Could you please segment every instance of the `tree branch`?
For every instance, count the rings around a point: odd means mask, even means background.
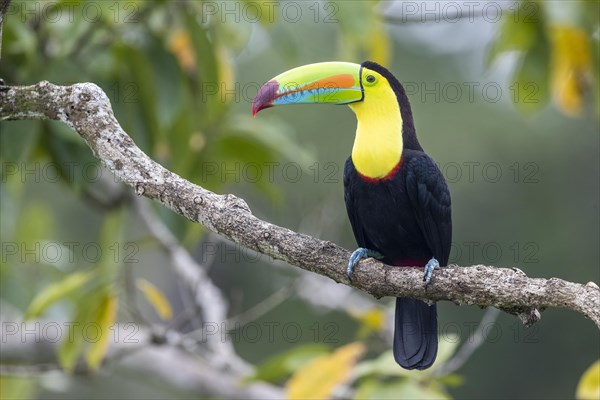
[[[461,368],[464,364],[479,347],[485,342],[486,338],[485,330],[495,322],[499,314],[499,310],[494,308],[489,308],[486,311],[477,328],[455,353],[452,358],[447,361],[434,372],[434,376],[443,376],[454,372]]]
[[[102,163],[138,194],[156,200],[177,213],[239,244],[302,268],[328,277],[337,282],[353,286],[379,298],[385,296],[413,297],[429,301],[448,300],[460,305],[492,306],[519,316],[527,326],[534,323],[540,318],[539,311],[549,307],[568,308],[579,312],[591,319],[600,329],[600,289],[592,282],[585,285],[570,282],[555,278],[545,279],[528,277],[520,270],[479,265],[468,267],[450,266],[435,271],[433,280],[426,290],[422,282],[422,270],[415,268],[400,268],[387,266],[373,259],[363,260],[356,270],[351,284],[346,277],[346,263],[350,255],[348,251],[330,242],[319,240],[261,220],[253,215],[245,201],[232,195],[218,195],[192,183],[171,172],[149,158],[122,129],[113,114],[108,97],[96,84],[84,83],[68,86],[59,86],[43,81],[32,86],[18,87],[0,86],[0,120],[46,119],[62,121],[74,129],[85,141]]]
[[[285,394],[280,387],[262,382],[241,383],[244,376],[237,373],[216,368],[213,362],[205,360],[176,346],[183,338],[178,334],[173,332],[164,344],[156,344],[153,340],[153,333],[148,329],[127,324],[121,325],[116,324],[111,329],[111,339],[104,363],[114,365],[114,373],[129,376],[152,376],[151,382],[177,390],[199,395],[204,394],[230,399],[282,399]],[[49,325],[61,328],[57,323],[43,320],[19,322],[20,317],[0,318],[0,324],[3,328],[0,354],[1,362],[0,373],[16,376],[29,376],[50,370],[59,369],[57,356],[60,343],[54,336],[57,332],[54,328],[49,330],[42,328]],[[78,364],[75,373],[87,373],[86,367]],[[68,328],[62,327],[61,334],[67,335]]]
[[[156,216],[152,212],[151,207],[140,199],[134,199],[134,208],[149,230],[159,242],[169,255],[174,269],[184,284],[188,286],[190,292],[195,294],[195,302],[202,308],[203,321],[214,322],[227,320],[227,305],[226,300],[220,290],[209,278],[204,268],[196,262],[192,256],[179,243],[167,226]],[[224,341],[217,335],[205,335],[203,337],[212,353],[211,363],[214,367],[221,368],[228,366],[240,373],[251,373],[251,368],[235,353],[233,345],[230,341]]]

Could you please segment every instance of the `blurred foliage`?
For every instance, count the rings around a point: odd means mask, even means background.
[[[291,349],[271,357],[257,367],[254,374],[246,380],[249,382],[257,380],[261,380],[273,383],[281,383],[295,372],[306,365],[317,357],[327,354],[329,350],[328,346],[321,344],[308,344],[294,347]]]
[[[236,24],[223,24],[203,16],[203,2],[178,3],[137,1],[124,3],[132,7],[131,12],[116,17],[113,3],[99,2],[104,17],[92,24],[81,15],[86,2],[54,2],[43,9],[44,13],[67,13],[73,5],[77,4],[72,13],[76,17],[72,24],[48,23],[39,15],[40,23],[27,26],[9,18],[4,34],[6,62],[2,64],[2,75],[7,82],[33,83],[41,76],[58,83],[92,81],[100,85],[108,94],[119,122],[142,149],[171,170],[212,190],[220,190],[225,183],[219,175],[204,176],[202,164],[212,159],[227,162],[269,162],[285,156],[294,161],[299,156],[307,154],[281,130],[263,130],[263,124],[248,122],[232,126],[231,104],[240,101],[239,84],[235,82],[232,60],[242,34]],[[74,137],[68,128],[53,125],[37,124],[36,135],[28,135],[15,151],[14,141],[3,137],[2,156],[7,160],[39,159],[47,157],[61,167],[69,162],[84,165],[94,160],[81,141]],[[273,189],[258,186],[274,197]],[[248,132],[252,135],[252,147],[248,146]],[[208,20],[201,23],[200,16]]]
[[[583,374],[577,386],[576,393],[576,397],[578,400],[599,399],[600,397],[600,359],[591,365]]]
[[[357,334],[358,339],[362,339],[366,338],[374,333],[381,332],[385,329],[387,317],[384,310],[376,308],[362,313],[353,313],[349,314],[360,323],[360,329]]]
[[[526,1],[520,2],[503,15],[502,25],[498,36],[490,49],[488,60],[492,61],[500,54],[507,51],[517,51],[521,60],[513,75],[513,101],[520,110],[527,113],[540,110],[548,101],[551,95],[560,111],[571,116],[580,116],[583,111],[586,97],[594,100],[586,102],[596,104],[597,117],[600,117],[598,106],[600,102],[600,52],[598,42],[598,31],[600,24],[600,2],[594,1],[585,2],[551,1]]]
[[[136,286],[142,293],[148,302],[151,304],[158,315],[162,320],[169,320],[173,315],[171,307],[168,300],[164,294],[153,284],[147,280],[139,277],[136,281]]]
[[[351,2],[333,1],[327,3],[326,9],[335,14],[341,30],[341,51],[340,58],[346,60],[369,60],[374,61],[383,65],[389,65],[392,57],[392,48],[391,39],[383,21],[377,14],[372,12],[373,7],[377,7],[376,2],[353,1]]]
[[[32,378],[26,378],[6,376],[0,376],[0,398],[5,399],[30,399],[35,398],[38,390],[36,383],[36,379]]]
[[[430,398],[435,399],[447,399],[451,398],[447,391],[446,387],[455,387],[462,384],[462,378],[455,374],[436,375],[438,369],[453,356],[461,339],[456,335],[450,335],[446,337],[440,337],[438,355],[435,362],[429,369],[421,371],[398,368],[391,350],[384,352],[375,359],[362,361],[357,365],[354,375],[358,382],[356,399]]]
[[[78,358],[84,349],[84,345],[89,336],[83,329],[91,324],[97,329],[98,337],[87,346],[85,357],[88,367],[94,370],[98,368],[107,350],[110,337],[110,329],[116,321],[117,313],[117,300],[114,285],[120,265],[116,264],[114,260],[105,256],[91,269],[69,273],[61,280],[45,287],[35,296],[24,315],[25,319],[39,318],[48,308],[57,302],[68,298],[72,300],[74,305],[74,310],[71,321],[74,325],[73,334],[69,336],[68,340],[64,340],[59,351],[59,359],[63,368],[68,371],[72,371],[77,364]],[[108,215],[104,221],[98,240],[99,248],[109,249],[113,245],[114,241],[118,242],[121,230],[120,221],[121,213],[117,211]]]
[[[330,354],[320,356],[316,358],[297,370],[286,384],[286,395],[288,399],[325,399],[333,397],[334,391],[338,386],[344,383],[349,379],[354,366],[358,359],[365,351],[365,346],[359,342],[355,342],[339,347]]]
[[[236,192],[251,195],[262,213],[309,214],[315,206],[306,200],[310,194],[297,188],[287,197],[284,188],[264,179],[248,184],[223,174],[223,166],[293,162],[306,168],[324,148],[338,151],[343,138],[320,133],[343,125],[335,120],[312,136],[320,141],[314,146],[295,135],[294,127],[311,121],[278,118],[276,114],[250,118],[250,103],[260,84],[282,70],[313,61],[335,59],[357,62],[369,59],[391,66],[395,55],[418,58],[416,41],[403,49],[380,14],[381,1],[331,1],[303,3],[304,19],[297,26],[292,16],[274,12],[273,1],[228,2],[246,11],[243,18],[223,18],[211,8],[225,3],[205,1],[176,2],[162,1],[93,2],[101,10],[98,18],[85,18],[85,2],[66,0],[28,6],[26,1],[13,1],[14,14],[8,16],[4,29],[0,76],[9,84],[30,84],[44,79],[59,84],[90,81],[102,87],[110,98],[116,117],[135,142],[153,159],[185,178],[215,192]],[[132,318],[126,292],[138,289],[161,321],[175,319],[183,306],[170,296],[181,288],[145,270],[128,288],[124,268],[130,253],[123,245],[127,239],[141,243],[142,254],[153,259],[156,246],[130,214],[127,203],[118,195],[123,186],[106,184],[107,173],[70,128],[53,122],[26,121],[3,123],[0,137],[2,222],[0,228],[3,243],[16,243],[29,250],[50,242],[69,255],[56,262],[26,258],[17,266],[1,260],[2,301],[22,310],[26,318],[46,317],[77,322],[73,340],[64,340],[58,353],[62,367],[70,372],[83,360],[90,369],[98,368],[107,349],[108,335],[90,344],[80,329],[91,322],[107,332],[118,319]],[[488,52],[488,66],[505,53],[517,53],[519,61],[512,72],[511,99],[516,108],[529,115],[542,114],[551,97],[560,113],[582,118],[591,104],[599,108],[599,2],[520,1],[505,13]],[[451,398],[449,392],[463,384],[463,377],[455,374],[436,376],[439,366],[452,357],[460,340],[442,339],[436,364],[424,373],[399,369],[386,342],[383,351],[381,333],[389,322],[381,308],[344,316],[355,328],[345,332],[353,342],[334,347],[319,343],[289,345],[282,351],[258,349],[262,360],[248,380],[286,384],[290,397],[330,397],[341,384],[356,388],[355,398]],[[203,228],[158,207],[157,211],[189,251],[197,251],[205,236]],[[38,381],[4,377],[0,380],[1,398],[29,398],[36,395]],[[249,280],[242,283],[259,290],[279,283],[272,268],[261,276],[255,263]],[[23,175],[10,169],[15,165],[40,171],[58,179],[36,191],[39,177],[24,184]],[[576,395],[583,399],[596,392],[597,363],[583,375]],[[80,243],[92,242],[105,251],[91,259],[63,244],[72,240],[74,231]],[[219,282],[234,294],[237,276],[249,277],[239,269]],[[461,153],[466,147],[451,126],[442,126],[459,144],[448,152]],[[439,55],[414,67],[413,75],[439,62]],[[536,193],[531,202],[558,197],[554,187],[546,194]],[[452,194],[465,199],[470,192],[456,184]],[[91,165],[105,180],[85,179]],[[259,70],[250,76],[260,82],[246,82],[248,64]],[[485,147],[493,148],[498,139],[488,135]],[[474,115],[482,110],[470,103],[468,113]],[[60,14],[74,16],[56,21],[48,17]],[[294,312],[295,318],[307,318],[308,312]],[[218,173],[208,173],[208,166],[218,165]],[[485,121],[475,128],[486,134]],[[410,68],[410,60],[402,59],[403,68]],[[469,138],[475,150],[480,141]],[[331,40],[336,51],[327,50]],[[541,229],[551,230],[540,220]],[[425,126],[431,118],[420,118]],[[27,6],[31,13],[20,14]]]

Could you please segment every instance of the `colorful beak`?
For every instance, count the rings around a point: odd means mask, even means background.
[[[292,69],[281,74],[272,79],[260,88],[252,103],[252,112],[255,116],[260,110],[282,104],[346,104],[363,100],[363,92],[360,80],[361,65],[343,62],[324,62],[322,63],[310,64]]]

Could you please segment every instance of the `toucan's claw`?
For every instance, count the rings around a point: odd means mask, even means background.
[[[431,280],[434,269],[438,268],[439,267],[439,263],[435,258],[431,258],[424,268],[424,273],[423,280],[425,283],[425,287],[426,289]]]
[[[348,278],[352,283],[352,277],[354,270],[355,266],[359,263],[361,259],[370,257],[378,259],[382,259],[384,257],[379,252],[365,248],[357,248],[352,254],[349,260],[347,270],[347,274]]]

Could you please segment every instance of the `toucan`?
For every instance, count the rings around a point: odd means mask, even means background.
[[[359,248],[353,252],[348,262],[347,273],[351,281],[354,268],[362,258],[374,257],[391,266],[424,268],[425,287],[429,284],[435,268],[447,265],[451,246],[452,227],[450,194],[445,179],[433,160],[425,153],[417,138],[410,104],[403,86],[391,72],[375,62],[367,61],[361,64],[342,62],[325,62],[306,65],[286,71],[270,80],[260,88],[252,104],[253,115],[268,107],[289,104],[347,104],[357,116],[357,127],[351,155],[345,162],[344,175],[344,195],[347,211],[354,235]],[[412,298],[396,298],[393,349],[394,358],[402,368],[425,370],[435,362],[438,346],[436,305]]]

